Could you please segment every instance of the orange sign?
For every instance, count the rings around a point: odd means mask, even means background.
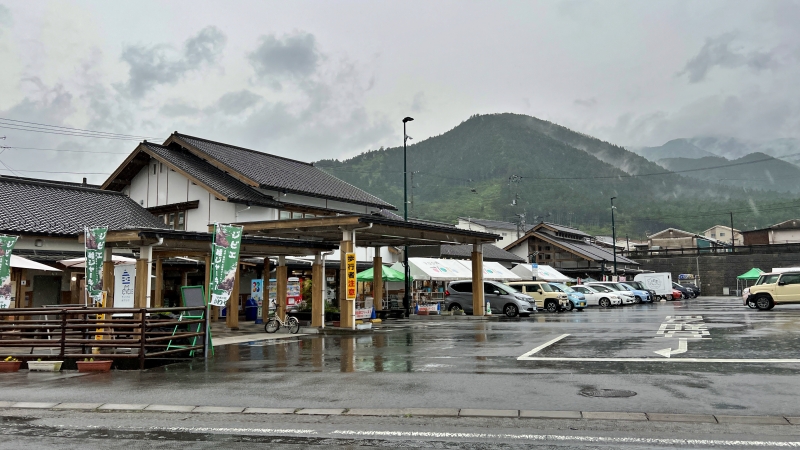
[[[346,253],[346,300],[355,300],[357,295],[356,272],[356,257],[355,253]]]

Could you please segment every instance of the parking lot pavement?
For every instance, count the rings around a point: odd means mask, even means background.
[[[121,372],[84,376],[24,374],[0,374],[0,387],[13,401],[138,403],[184,405],[187,398],[203,398],[197,405],[266,408],[441,408],[552,411],[617,412],[641,414],[695,414],[800,416],[800,397],[795,376],[800,368],[800,307],[779,307],[767,312],[748,309],[733,297],[703,297],[693,300],[638,305],[555,314],[541,313],[529,318],[494,321],[389,321],[379,330],[354,335],[312,335],[273,340],[255,340],[218,348],[213,360],[182,363],[143,372]]]

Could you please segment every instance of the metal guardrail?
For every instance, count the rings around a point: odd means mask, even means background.
[[[631,259],[653,257],[678,256],[728,255],[739,254],[763,254],[786,253],[800,253],[800,243],[795,243],[791,244],[750,245],[746,246],[724,247],[694,248],[678,248],[636,251],[625,251],[618,254]]]
[[[80,359],[88,357],[106,359],[138,359],[140,370],[144,368],[147,360],[188,358],[188,355],[202,351],[207,353],[205,331],[208,325],[207,319],[178,319],[182,312],[196,311],[198,307],[158,308],[103,308],[63,306],[55,308],[16,308],[0,310],[0,356],[12,356],[21,360],[31,360],[52,355],[34,354],[33,349],[40,348],[57,349],[59,359]],[[167,349],[169,342],[174,340],[191,342],[174,349]],[[197,331],[190,331],[197,328],[196,324],[202,324]],[[3,352],[6,347],[12,351]],[[30,348],[28,353],[22,352]]]

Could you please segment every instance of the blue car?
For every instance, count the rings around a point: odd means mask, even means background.
[[[653,298],[649,291],[639,290],[623,282],[615,283],[622,288],[631,292],[635,295],[635,299],[636,303],[648,302],[652,302]]]
[[[566,294],[569,300],[566,310],[571,311],[572,309],[576,309],[579,311],[583,310],[587,305],[587,301],[584,294],[573,289],[561,283],[548,283],[556,290],[562,292]]]

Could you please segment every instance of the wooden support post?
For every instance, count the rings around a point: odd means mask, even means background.
[[[104,252],[104,257],[102,278],[103,282],[103,289],[107,292],[106,303],[106,308],[114,308],[114,289],[115,285],[114,274],[114,263],[112,257],[112,249],[109,247],[105,247]]]
[[[226,324],[231,330],[239,330],[239,303],[240,283],[241,279],[240,274],[240,265],[237,260],[236,274],[230,298],[227,307]]]
[[[375,254],[373,262],[373,304],[376,311],[381,311],[383,308],[383,289],[382,268],[383,270],[382,258],[380,255],[380,247],[375,247]]]
[[[206,303],[208,304],[210,297],[210,289],[209,289],[211,277],[210,273],[211,269],[211,256],[205,256],[205,270],[204,287],[204,291],[206,298]],[[213,306],[211,308],[211,320],[216,322],[218,318],[218,308]]]
[[[324,323],[324,302],[322,294],[323,293],[322,288],[325,282],[321,261],[321,256],[318,252],[315,256],[315,260],[312,266],[312,312],[311,327],[322,327]]]
[[[473,251],[471,256],[472,262],[472,275],[473,311],[473,316],[481,316],[485,315],[485,308],[483,282],[483,270],[482,249],[482,245],[476,243],[473,247]]]
[[[140,258],[136,262],[136,276],[135,280],[134,303],[134,308],[143,308],[147,307],[147,278],[149,275],[147,268],[149,264],[149,260]]]
[[[154,307],[158,308],[163,307],[163,288],[164,284],[163,275],[163,261],[161,257],[156,257],[155,274],[155,290]]]
[[[269,257],[264,257],[264,268],[262,272],[262,319],[265,324],[269,321],[270,302],[269,293],[270,271],[270,261]]]
[[[286,314],[287,298],[288,269],[285,264],[285,256],[280,256],[278,266],[276,270],[276,297],[277,307],[276,311],[277,317],[280,317],[282,321]]]
[[[347,300],[347,284],[346,261],[346,253],[353,252],[353,244],[351,238],[351,232],[347,231],[343,231],[343,239],[340,243],[340,290],[339,295],[340,317],[340,328],[354,329],[355,325],[355,315],[354,317],[355,304],[355,300]]]

